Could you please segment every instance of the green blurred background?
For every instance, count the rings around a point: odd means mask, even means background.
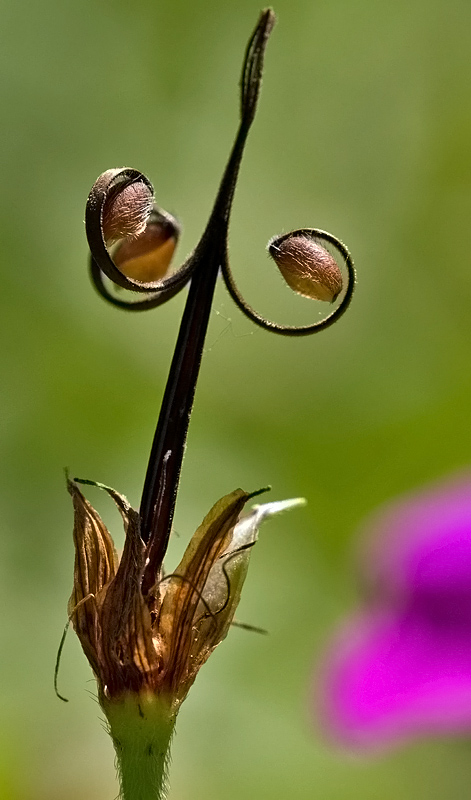
[[[286,340],[253,328],[219,287],[192,422],[169,562],[170,567],[215,499],[239,485],[251,490],[271,482],[273,500],[304,494],[310,505],[268,524],[256,549],[238,618],[271,631],[266,638],[235,629],[202,671],[179,717],[171,773],[171,800],[235,798],[353,800],[459,799],[471,792],[471,743],[467,740],[421,741],[371,760],[337,752],[324,740],[310,708],[313,678],[329,634],[359,597],[353,557],[356,528],[365,515],[383,501],[469,464],[471,456],[470,408],[471,276],[469,225],[471,210],[471,5],[468,0],[320,0],[277,0],[278,25],[269,44],[261,103],[243,164],[231,229],[231,263],[244,293],[255,306],[285,322],[307,321],[319,314],[316,305],[291,296],[263,251],[269,237],[297,227],[316,226],[332,231],[349,244],[360,278],[352,309],[334,328],[306,340]],[[111,800],[117,795],[112,747],[100,724],[90,671],[73,633],[66,642],[59,687],[70,701],[67,706],[53,696],[53,669],[73,577],[72,514],[62,471],[112,484],[138,505],[153,430],[184,300],[183,295],[156,311],[131,316],[107,306],[88,284],[83,220],[85,199],[96,176],[109,167],[126,165],[140,169],[153,180],[159,203],[184,221],[180,260],[192,249],[205,223],[237,122],[239,72],[245,44],[259,14],[258,0],[133,0],[44,0],[40,3],[3,0],[0,17],[2,190],[0,194],[2,354],[0,600],[1,682],[0,797],[5,800]],[[118,517],[95,489],[88,493],[122,543]]]

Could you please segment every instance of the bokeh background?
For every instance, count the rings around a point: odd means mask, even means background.
[[[269,44],[261,103],[243,164],[231,229],[231,264],[250,302],[285,323],[317,318],[316,305],[291,296],[263,251],[268,237],[297,227],[316,226],[332,231],[349,245],[358,267],[358,290],[349,312],[334,328],[306,340],[286,340],[251,327],[219,286],[190,433],[169,564],[173,563],[213,501],[239,485],[252,490],[271,482],[273,499],[305,495],[309,506],[267,524],[254,555],[238,618],[271,631],[267,638],[234,629],[201,673],[180,715],[173,753],[170,800],[254,797],[258,800],[461,799],[471,787],[471,742],[467,739],[419,741],[372,759],[344,754],[326,741],[310,706],[314,677],[331,632],[360,596],[353,556],[358,524],[372,509],[397,495],[470,464],[471,455],[470,407],[471,277],[469,234],[471,211],[471,4],[466,0],[276,0],[279,23]],[[0,798],[10,800],[113,800],[117,794],[111,745],[101,726],[89,668],[72,633],[68,636],[60,674],[60,689],[71,701],[65,706],[53,694],[53,670],[73,577],[72,514],[62,469],[115,486],[138,505],[151,439],[185,295],[158,310],[131,316],[107,306],[88,283],[83,222],[85,198],[98,173],[123,164],[141,169],[153,180],[160,205],[177,214],[185,226],[179,259],[191,251],[206,220],[237,122],[237,86],[244,47],[260,11],[257,0],[60,0],[3,0],[0,10],[1,191],[0,196],[2,368],[0,521]],[[89,493],[122,545],[119,518],[95,489]]]

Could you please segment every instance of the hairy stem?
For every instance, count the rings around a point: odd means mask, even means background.
[[[115,748],[120,785],[120,800],[165,800],[167,793],[167,775],[170,758],[170,745],[175,723],[175,714],[170,712],[168,705],[155,695],[134,695],[128,694],[122,700],[116,701],[101,700],[108,720],[110,734]]]

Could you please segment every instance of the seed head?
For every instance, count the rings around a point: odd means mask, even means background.
[[[268,250],[278,267],[287,284],[297,293],[305,297],[333,303],[342,290],[343,284],[341,271],[334,257],[314,239],[306,235],[297,234],[284,237],[277,237],[271,240],[268,246]]]
[[[123,187],[118,185],[115,190],[110,193],[105,202],[102,220],[103,236],[108,246],[119,239],[139,236],[145,229],[153,207],[153,196],[148,186],[142,181],[135,181]]]
[[[177,226],[172,221],[163,220],[149,223],[144,231],[134,238],[128,238],[119,243],[113,253],[113,261],[123,274],[132,279],[143,282],[149,282],[162,279],[166,274],[173,256],[177,244],[179,231]]]

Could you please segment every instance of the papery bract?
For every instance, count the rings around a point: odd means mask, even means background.
[[[74,539],[76,554],[73,592],[69,604],[69,612],[80,641],[97,679],[100,703],[108,708],[110,701],[120,700],[128,694],[142,695],[149,694],[161,697],[167,706],[170,718],[175,716],[201,666],[227,634],[239,602],[253,546],[257,540],[259,527],[264,520],[280,512],[304,504],[301,498],[258,505],[240,519],[245,503],[253,496],[239,489],[220,499],[208,513],[192,538],[176,571],[164,577],[161,564],[148,594],[142,592],[142,579],[148,552],[139,534],[139,517],[126,498],[108,487],[97,484],[114,499],[123,519],[126,538],[121,560],[117,557],[111,536],[98,514],[83,495],[75,481],[68,480],[68,488],[74,502]]]

